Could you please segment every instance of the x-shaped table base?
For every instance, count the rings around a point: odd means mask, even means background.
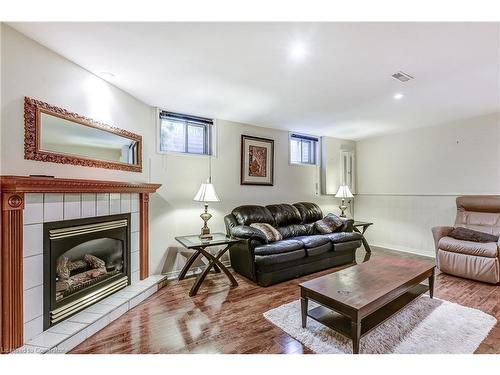
[[[233,287],[238,286],[238,284],[234,277],[227,268],[219,259],[228,251],[232,244],[230,244],[218,251],[215,256],[206,250],[206,246],[192,247],[195,252],[188,260],[177,278],[182,281],[185,277],[188,271],[196,259],[201,255],[208,259],[209,262],[205,269],[199,274],[188,295],[192,296],[196,295],[200,287],[210,270],[213,268],[215,272],[220,273],[221,269],[229,279]]]

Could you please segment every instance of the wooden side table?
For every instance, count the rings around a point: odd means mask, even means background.
[[[213,268],[218,274],[222,270],[231,282],[233,287],[237,286],[238,284],[234,277],[226,267],[219,259],[229,250],[229,248],[241,240],[230,237],[223,233],[212,233],[213,238],[209,240],[202,240],[198,235],[194,235],[175,237],[176,240],[186,248],[195,250],[195,252],[188,260],[181,271],[178,277],[178,280],[183,280],[193,263],[200,255],[203,256],[209,260],[207,267],[199,274],[189,293],[189,297],[196,295],[201,285],[209,272]],[[213,255],[205,249],[208,247],[213,246],[220,246],[225,244],[225,247],[217,252],[217,254]]]
[[[360,233],[362,236],[362,242],[366,252],[371,253],[371,249],[369,245],[364,236],[364,234],[369,226],[373,225],[373,223],[369,222],[358,221],[354,221],[353,228],[354,231]],[[362,231],[359,230],[358,227],[362,227]]]

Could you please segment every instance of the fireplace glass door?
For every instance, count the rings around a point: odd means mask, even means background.
[[[75,314],[85,308],[126,286],[130,283],[129,249],[130,235],[129,226],[130,214],[124,214],[88,219],[71,220],[45,224],[44,229],[44,313],[44,327],[47,328]]]

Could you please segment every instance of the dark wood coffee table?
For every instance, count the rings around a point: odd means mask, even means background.
[[[359,353],[359,342],[361,337],[383,322],[407,304],[428,290],[431,298],[433,297],[434,279],[434,272],[435,266],[433,261],[408,259],[386,256],[381,256],[362,264],[350,267],[300,284],[301,296],[302,327],[306,327],[307,316],[352,339],[353,343],[353,353]],[[308,302],[309,298],[321,305],[308,311]],[[419,284],[427,278],[429,282],[429,287]]]

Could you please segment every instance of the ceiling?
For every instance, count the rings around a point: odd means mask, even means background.
[[[324,135],[356,140],[376,135],[498,112],[500,104],[500,23],[183,23],[172,23],[10,23],[14,28],[117,86],[146,103],[172,111],[318,135]],[[416,78],[405,84],[393,79],[390,75],[401,70]],[[395,93],[405,94],[401,100],[394,100]],[[112,72],[114,77],[104,77],[101,72]],[[291,50],[300,56],[294,59]]]

